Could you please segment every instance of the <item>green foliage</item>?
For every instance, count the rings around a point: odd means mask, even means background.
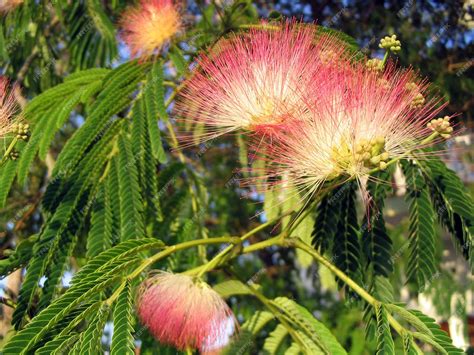
[[[133,302],[132,304],[133,299],[131,286],[129,282],[127,282],[118,299],[114,312],[114,331],[111,348],[111,352],[118,354],[134,354],[133,333]]]
[[[332,251],[332,257],[336,266],[357,281],[362,281],[361,254],[361,248],[359,238],[359,227],[357,218],[356,203],[356,185],[350,182],[342,185],[336,193],[334,197],[340,207],[339,217],[337,221],[337,231],[334,237],[334,241]],[[339,280],[339,285],[343,288],[343,283]]]
[[[0,260],[0,275],[4,276],[17,269],[27,264],[30,259],[31,259],[33,251],[33,247],[37,239],[37,235],[34,235],[29,238],[21,242],[11,254],[5,259]]]
[[[265,311],[260,311],[258,310],[242,324],[239,337],[226,347],[224,353],[227,355],[238,353],[242,353],[243,354],[248,353],[253,350],[254,346],[254,342],[253,338],[257,336],[266,325],[275,319],[275,317],[271,312]]]
[[[48,334],[56,325],[61,324],[61,332],[59,336],[65,335],[75,329],[79,322],[92,314],[95,316],[96,307],[106,307],[103,312],[107,311],[107,299],[104,299],[104,290],[121,281],[123,272],[131,267],[139,264],[142,260],[141,252],[162,247],[163,243],[155,239],[142,238],[125,242],[100,254],[83,267],[73,278],[71,287],[61,296],[55,300],[35,317],[24,329],[15,334],[3,349],[5,353],[15,352],[25,353],[35,348],[47,339]],[[98,318],[89,325],[97,330],[87,332],[88,327],[81,337],[81,345],[87,335],[96,339],[98,328],[102,329],[98,323],[104,321],[105,315]],[[71,319],[66,318],[75,310],[94,298],[100,303],[95,303]],[[124,302],[131,302],[123,292],[119,298],[119,311],[123,316]],[[126,284],[124,289],[131,290]],[[64,323],[60,322],[69,319]]]
[[[376,304],[375,309],[376,318],[377,322],[377,354],[395,354],[394,343],[391,335],[390,326],[387,317],[387,312],[382,304]]]
[[[145,236],[143,221],[142,201],[137,172],[135,168],[137,157],[133,156],[130,142],[128,137],[120,136],[118,140],[118,148],[119,150],[117,164],[118,177],[119,181],[120,205],[121,233],[121,240],[124,241],[133,238],[140,238]]]
[[[323,253],[325,253],[331,246],[337,232],[337,223],[339,219],[339,203],[337,195],[337,190],[333,193],[329,193],[323,197],[317,208],[317,213],[314,227],[312,235],[313,239],[312,243],[316,249]]]
[[[393,305],[386,305],[386,308],[398,314],[405,321],[416,329],[416,331],[412,333],[412,336],[423,341],[424,342],[433,346],[439,353],[450,354],[462,354],[463,351],[453,346],[452,342],[447,333],[442,330],[435,320],[425,315],[421,312],[417,310],[407,310],[401,306]]]
[[[271,312],[263,311],[256,311],[252,316],[252,317],[245,321],[245,322],[242,326],[242,330],[245,331],[249,332],[255,335],[259,333],[266,324],[272,320],[276,318],[275,317]]]
[[[32,137],[21,151],[20,157],[19,161],[13,164],[7,164],[9,168],[2,172],[2,185],[0,202],[4,202],[13,182],[15,172],[12,168],[17,167],[16,171],[20,184],[24,183],[32,163],[37,153],[44,160],[55,134],[64,124],[69,117],[74,108],[80,103],[86,102],[89,98],[95,94],[101,79],[105,76],[106,70],[97,71],[93,70],[84,72],[82,77],[74,77],[38,96],[29,103],[24,111],[24,115],[32,127]],[[93,87],[95,91],[90,91]]]
[[[263,350],[264,354],[277,354],[278,350],[285,338],[288,334],[288,330],[282,324],[278,324],[277,326],[269,335],[265,340],[263,347]]]
[[[102,332],[109,315],[110,310],[109,305],[105,304],[100,307],[98,311],[95,315],[92,320],[88,325],[87,330],[81,335],[80,346],[80,354],[95,354],[100,353],[102,349],[101,342]]]
[[[437,267],[435,257],[435,241],[436,235],[434,226],[435,212],[430,201],[430,192],[418,166],[410,162],[404,162],[403,166],[407,181],[407,199],[410,205],[410,233],[409,237],[410,243],[410,254],[407,272],[408,278],[416,283],[421,292],[427,284],[431,283],[432,277],[437,272]]]
[[[59,355],[67,351],[74,346],[74,345],[79,339],[79,334],[73,334],[69,335],[59,336],[54,339],[48,342],[41,348],[37,350],[36,354],[47,355],[53,354],[55,355]]]
[[[69,49],[72,55],[71,61],[78,69],[82,69],[95,66],[96,65],[103,66],[117,56],[117,45],[115,39],[115,30],[110,19],[106,16],[99,1],[95,0],[89,0],[82,2],[76,2],[74,6],[70,6],[69,16],[65,20],[72,24],[68,27],[70,39],[69,44]]]
[[[229,298],[230,296],[239,295],[247,295],[251,294],[249,288],[240,281],[236,280],[228,280],[214,286],[213,289],[220,295],[224,298]]]
[[[104,78],[103,83],[104,88],[97,97],[89,112],[88,118],[84,124],[66,143],[55,165],[54,174],[57,174],[62,171],[68,171],[75,167],[81,156],[94,140],[100,139],[103,131],[109,124],[110,120],[114,115],[118,114],[123,110],[131,103],[131,99],[130,95],[137,89],[137,85],[143,78],[147,66],[141,66],[134,62],[128,62],[117,68]]]
[[[317,320],[303,307],[291,300],[283,297],[278,297],[271,303],[276,306],[282,314],[284,318],[291,322],[293,326],[292,328],[301,342],[299,345],[303,347],[307,352],[312,353],[339,354],[346,354],[346,352],[327,328],[322,323]]]
[[[368,182],[367,191],[370,199],[367,212],[362,223],[362,249],[367,259],[368,264],[373,267],[373,274],[387,277],[393,272],[392,251],[392,243],[385,226],[385,221],[383,215],[384,201],[390,188],[390,180],[391,174],[386,171],[374,175],[373,179]]]
[[[369,290],[371,295],[381,302],[389,304],[394,302],[394,292],[393,287],[388,278],[381,276],[375,275],[371,281],[370,288]],[[378,340],[378,320],[376,312],[377,310],[369,304],[365,304],[364,319],[366,323],[365,331],[366,333],[366,338],[370,340]]]
[[[99,254],[103,251],[108,249],[112,244],[113,213],[111,199],[106,184],[102,184],[97,194],[96,199],[92,208],[90,223],[91,227],[88,234],[87,243],[87,256],[91,258]]]
[[[354,55],[356,59],[364,58],[360,51],[360,47],[356,40],[352,37],[345,33],[328,27],[321,26],[317,26],[317,35],[319,36],[324,35],[328,35],[339,40],[343,44],[345,45],[347,50]]]
[[[425,180],[429,187],[429,195],[437,213],[438,219],[454,238],[456,245],[460,251],[469,262],[471,267],[471,271],[474,271],[474,219],[473,215],[474,209],[474,204],[471,197],[466,190],[460,178],[439,159],[435,158],[423,162],[423,172]]]
[[[11,186],[16,175],[17,163],[16,161],[10,160],[5,165],[0,171],[0,207],[4,206]]]
[[[160,62],[156,62],[153,67],[148,76],[144,91],[144,100],[146,109],[142,111],[146,116],[146,125],[148,129],[149,139],[153,156],[157,160],[162,163],[166,162],[166,157],[162,143],[160,130],[158,126],[158,117],[165,121],[169,120],[166,109],[164,98],[163,69]]]
[[[163,74],[163,68],[161,62],[157,61],[153,66],[148,78],[146,92],[145,92],[147,104],[147,109],[150,113],[149,112],[150,117],[155,119],[151,121],[156,125],[157,113],[163,121],[168,121],[169,119],[167,111],[167,107],[165,105],[165,90]]]

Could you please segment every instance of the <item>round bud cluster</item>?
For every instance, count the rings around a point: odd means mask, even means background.
[[[16,150],[14,149],[13,148],[9,154],[9,158],[14,161],[16,161],[19,157],[19,152]]]
[[[379,59],[375,58],[371,59],[369,59],[366,63],[367,68],[374,71],[382,71],[383,69],[383,61]]]
[[[413,99],[412,103],[411,104],[412,107],[417,108],[421,107],[425,104],[425,100],[424,96],[420,93],[418,93]]]
[[[381,40],[379,46],[381,48],[386,49],[393,52],[397,52],[401,50],[401,42],[397,39],[396,35],[391,35],[393,36],[387,36],[382,39]]]
[[[385,151],[385,138],[381,136],[370,140],[361,140],[356,146],[356,160],[363,162],[366,167],[374,167],[378,168],[382,170],[386,169],[389,157],[389,153]]]
[[[30,135],[29,128],[29,124],[23,123],[18,123],[14,125],[12,132],[15,134],[16,134],[17,138],[20,139],[27,141],[28,140]]]
[[[446,139],[450,137],[452,132],[453,132],[453,128],[451,125],[449,116],[445,116],[444,118],[440,118],[434,119],[430,122],[427,125],[427,127],[434,131],[439,133],[441,137],[442,137]]]

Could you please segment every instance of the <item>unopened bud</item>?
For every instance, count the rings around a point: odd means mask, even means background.
[[[439,133],[441,137],[442,137],[446,139],[450,137],[452,132],[453,132],[453,128],[451,125],[449,116],[445,116],[444,118],[433,119],[432,121],[427,124],[427,127],[431,129],[431,130]]]
[[[376,156],[375,156],[370,159],[370,163],[374,165],[375,165],[379,164],[381,159],[380,160],[380,155]]]
[[[420,93],[418,93],[413,99],[411,106],[415,108],[418,108],[423,106],[425,102],[425,100],[424,96]]]
[[[380,157],[381,161],[385,161],[388,160],[389,156],[389,153],[387,152],[383,152],[385,153],[380,154]]]
[[[398,40],[396,35],[391,35],[393,36],[387,36],[382,39],[381,40],[379,46],[381,48],[389,50],[393,52],[397,52],[401,50],[401,42]]]

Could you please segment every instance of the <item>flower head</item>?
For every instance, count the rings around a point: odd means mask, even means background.
[[[13,93],[10,87],[10,84],[8,79],[0,75],[0,138],[4,137],[7,134],[15,131],[15,123],[13,119],[15,113],[17,109],[16,101]]]
[[[257,29],[252,29],[248,32],[236,34],[218,43],[212,52],[201,57],[194,75],[187,82],[176,109],[178,116],[191,123],[202,124],[206,127],[204,139],[242,129],[259,133],[265,133],[280,129],[286,125],[289,119],[293,120],[301,115],[305,109],[304,103],[313,79],[314,73],[324,67],[330,66],[334,59],[343,55],[345,48],[339,41],[328,36],[317,36],[315,25],[302,25],[292,21],[276,25],[264,25]]]
[[[121,25],[123,32],[122,36],[124,40],[130,48],[133,57],[142,57],[146,58],[151,56],[161,49],[173,36],[179,32],[182,26],[181,18],[178,9],[173,0],[141,0],[138,6],[128,9],[121,19]]]
[[[188,348],[198,349],[202,352],[206,352],[221,348],[226,345],[232,332],[236,325],[236,321],[231,310],[222,298],[204,282],[194,280],[191,276],[161,272],[143,282],[138,301],[138,312],[140,320],[161,343],[171,345],[181,350]]]
[[[8,12],[12,10],[23,3],[23,0],[0,0],[0,12]]]
[[[261,150],[268,152],[265,159],[269,161],[270,177],[288,176],[295,186],[309,195],[313,194],[327,181],[365,178],[376,170],[386,169],[391,159],[410,158],[423,155],[418,150],[434,142],[426,139],[435,131],[447,135],[453,131],[449,127],[449,120],[434,121],[429,125],[443,107],[438,98],[429,99],[421,106],[412,104],[416,95],[426,92],[428,88],[425,82],[418,80],[416,84],[417,90],[411,90],[411,83],[417,80],[413,72],[396,70],[391,64],[381,75],[362,64],[342,62],[330,72],[315,78],[316,87],[313,91],[313,102],[308,109],[307,118],[283,133],[276,135],[272,142],[266,142]]]
[[[401,42],[398,40],[396,35],[391,35],[393,36],[387,36],[380,40],[380,42],[379,47],[385,49],[389,50],[393,52],[397,52],[401,50]]]

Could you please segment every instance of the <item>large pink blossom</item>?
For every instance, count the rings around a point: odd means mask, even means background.
[[[289,128],[274,135],[272,141],[256,140],[255,144],[264,152],[267,165],[264,179],[274,181],[283,175],[285,184],[289,182],[302,192],[306,198],[319,190],[322,184],[334,181],[338,183],[351,179],[362,181],[375,171],[385,169],[399,158],[424,158],[420,149],[439,141],[441,136],[446,137],[452,132],[449,122],[449,118],[430,124],[437,116],[445,105],[440,98],[430,96],[428,83],[417,78],[413,70],[400,70],[391,65],[382,73],[374,72],[360,63],[353,63],[344,60],[319,72],[314,78],[311,98],[305,102],[308,108],[306,117]],[[443,130],[436,138],[428,139],[435,130]]]
[[[176,109],[177,115],[187,123],[204,125],[203,140],[238,130],[245,130],[264,134],[281,129],[303,114],[306,109],[304,102],[309,93],[315,73],[323,67],[330,66],[334,58],[342,57],[345,50],[344,46],[337,40],[328,36],[318,34],[315,25],[300,24],[294,21],[290,21],[280,24],[263,24],[257,28],[235,34],[229,38],[221,41],[207,54],[201,56],[194,74],[185,84],[185,88],[178,101]]]
[[[175,35],[182,29],[182,23],[179,11],[176,4],[173,0],[141,0],[139,5],[129,8],[124,14],[121,19],[122,37],[130,49],[133,57],[141,57],[145,59],[155,54]]]
[[[198,349],[202,352],[212,352],[226,345],[232,332],[237,324],[232,312],[223,299],[205,283],[194,279],[190,276],[164,272],[160,272],[154,276],[148,279],[142,284],[138,301],[138,314],[141,321],[161,343],[171,345],[181,350],[189,348]]]

